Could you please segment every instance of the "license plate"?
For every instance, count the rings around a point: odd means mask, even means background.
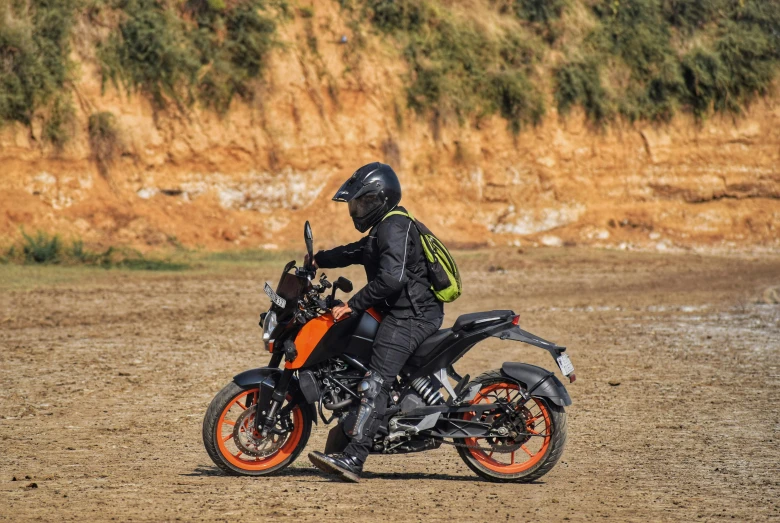
[[[272,302],[280,308],[284,308],[286,305],[286,301],[283,297],[278,296],[268,283],[265,283],[264,290],[265,292]]]
[[[574,372],[574,368],[572,364],[568,355],[567,354],[563,354],[556,358],[556,360],[563,375],[567,376]]]

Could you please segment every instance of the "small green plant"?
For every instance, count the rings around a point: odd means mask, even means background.
[[[23,239],[22,250],[24,261],[26,263],[49,264],[58,263],[61,261],[62,247],[59,235],[49,235],[43,231],[39,231],[33,236],[21,231]]]
[[[100,172],[103,176],[107,176],[109,168],[113,163],[120,148],[120,140],[115,118],[112,112],[101,112],[90,115],[88,123],[89,143],[93,158],[97,165]]]
[[[313,18],[314,14],[314,10],[313,7],[309,6],[303,6],[298,9],[299,13],[302,18]]]

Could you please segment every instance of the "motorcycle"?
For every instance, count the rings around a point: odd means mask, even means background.
[[[374,338],[383,318],[374,308],[335,320],[330,309],[343,303],[336,296],[336,291],[351,292],[354,285],[342,276],[331,283],[323,272],[317,281],[315,268],[306,263],[298,268],[293,260],[286,265],[275,290],[266,282],[264,290],[272,302],[269,310],[260,315],[264,346],[271,355],[268,366],[241,372],[214,397],[204,417],[202,437],[209,456],[220,469],[231,475],[261,476],[276,473],[291,465],[304,449],[318,417],[325,424],[338,421],[328,434],[325,453],[342,451],[348,441],[342,426],[351,426],[360,400],[356,389],[367,370]],[[549,351],[570,383],[577,379],[566,349],[519,328],[519,316],[507,309],[460,315],[451,328],[440,329],[419,346],[390,388],[387,410],[372,444],[372,454],[399,454],[437,449],[443,444],[454,446],[465,464],[480,477],[495,482],[532,482],[550,471],[563,454],[567,431],[565,407],[572,403],[567,390],[553,372],[533,365],[510,361],[473,379],[458,374],[453,365],[480,342],[489,338],[523,342]],[[307,220],[304,235],[309,260],[313,259],[313,233]]]

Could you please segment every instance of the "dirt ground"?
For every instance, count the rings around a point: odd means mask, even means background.
[[[269,303],[261,291],[263,281],[276,279],[284,260],[208,262],[196,270],[177,273],[142,273],[113,270],[0,266],[0,521],[53,520],[315,520],[504,521],[617,519],[623,521],[667,520],[780,519],[780,306],[772,289],[780,289],[780,258],[642,254],[580,249],[540,249],[523,252],[495,250],[459,253],[467,292],[447,309],[446,325],[465,312],[509,307],[520,313],[523,328],[568,347],[579,379],[570,386],[569,438],[562,461],[537,484],[501,485],[482,482],[460,460],[453,448],[445,446],[433,452],[369,459],[363,481],[356,485],[333,482],[313,468],[304,456],[279,476],[263,478],[226,477],[210,461],[201,443],[201,419],[211,398],[236,372],[266,363],[256,319]],[[474,376],[507,361],[524,361],[555,368],[547,353],[531,346],[495,340],[478,346],[455,367]],[[323,449],[327,427],[316,426],[307,449]],[[361,282],[356,270],[342,271]]]

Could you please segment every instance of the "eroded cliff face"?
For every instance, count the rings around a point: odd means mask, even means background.
[[[310,28],[300,20],[279,28],[286,44],[273,55],[265,85],[258,87],[253,103],[236,101],[225,116],[198,109],[155,111],[143,96],[102,89],[94,57],[77,45],[73,57],[80,65],[75,91],[77,115],[73,138],[60,152],[40,143],[40,126],[9,125],[0,131],[0,236],[11,239],[23,225],[26,230],[43,229],[96,244],[127,244],[147,249],[175,243],[212,249],[299,246],[303,220],[311,220],[319,246],[357,239],[345,208],[329,200],[339,185],[359,165],[376,160],[388,162],[398,170],[404,189],[403,203],[445,240],[455,245],[587,245],[665,250],[688,247],[735,250],[780,250],[780,105],[770,100],[758,101],[740,118],[714,117],[701,123],[681,116],[668,125],[639,124],[593,131],[577,113],[561,121],[551,109],[542,125],[513,136],[500,117],[480,121],[479,127],[420,118],[405,109],[402,76],[407,74],[397,49],[373,37],[360,49],[339,42],[342,35],[353,36],[334,7],[321,6]],[[116,160],[101,172],[90,149],[87,127],[88,116],[103,110],[115,114],[121,139]],[[319,38],[316,53],[305,40],[312,26]]]

